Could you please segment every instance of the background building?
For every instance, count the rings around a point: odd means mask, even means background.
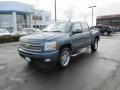
[[[40,10],[34,9],[34,11],[32,23],[34,28],[38,28],[42,29],[49,25],[51,21],[51,13],[47,11]]]
[[[51,16],[50,12],[45,11],[35,10],[32,5],[21,3],[17,2],[5,1],[1,1],[0,4],[0,28],[5,29],[6,29],[10,32],[13,32],[20,31],[24,28],[30,28],[35,27],[39,28],[47,26],[49,24],[51,20]]]
[[[115,14],[117,15],[110,15],[102,16],[98,16],[96,21],[97,25],[108,26],[110,26],[114,28],[115,29],[120,29],[120,14]]]

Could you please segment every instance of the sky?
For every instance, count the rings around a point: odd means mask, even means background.
[[[120,0],[56,0],[57,2],[57,19],[62,20],[67,20],[65,13],[67,11],[72,8],[73,10],[73,21],[87,21],[90,25],[91,23],[91,9],[89,8],[88,7],[92,5],[96,5],[98,7],[94,8],[94,25],[96,22],[95,23],[96,19],[96,16],[104,15],[115,14],[120,14]],[[30,4],[34,6],[36,8],[41,10],[45,10],[50,11],[53,19],[54,19],[54,0],[13,0],[12,1],[16,1]],[[0,0],[1,1],[11,1],[11,0]]]

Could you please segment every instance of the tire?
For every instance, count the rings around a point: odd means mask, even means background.
[[[91,48],[92,52],[93,52],[97,51],[98,47],[98,39],[95,39],[93,45],[92,43]]]
[[[71,59],[71,50],[68,48],[62,48],[60,51],[59,58],[58,59],[58,63],[57,64],[60,69],[64,69],[68,66]]]
[[[109,34],[109,33],[105,31],[104,34],[106,36],[110,35]]]

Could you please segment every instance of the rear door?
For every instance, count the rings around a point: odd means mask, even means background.
[[[88,24],[84,22],[81,22],[81,24],[83,31],[83,35],[84,43],[84,47],[89,46],[91,43],[92,37],[92,33],[89,28]]]

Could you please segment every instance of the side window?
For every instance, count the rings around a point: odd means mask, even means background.
[[[73,31],[82,32],[82,28],[80,24],[81,23],[75,23],[73,26]]]
[[[43,21],[41,20],[43,19],[42,16],[39,16],[39,20]]]
[[[89,27],[87,23],[81,23],[81,25],[83,29],[84,32],[88,32],[89,31]]]

